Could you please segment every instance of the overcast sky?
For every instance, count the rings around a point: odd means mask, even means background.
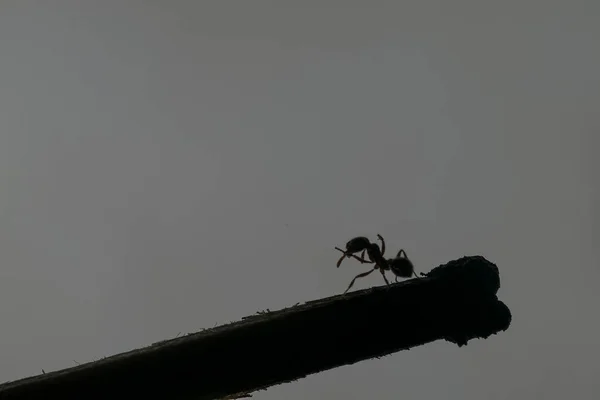
[[[600,199],[595,154],[600,147],[600,4],[596,1],[319,1],[28,1],[0,1],[0,382],[65,368],[234,320],[264,309],[276,309],[342,292],[354,275],[366,269],[348,260],[337,270],[335,249],[354,236],[383,234],[391,252],[404,248],[420,273],[464,255],[482,255],[500,267],[500,297],[514,313],[510,330],[462,348],[440,341],[384,358],[335,369],[255,394],[255,399],[591,399],[600,392],[598,362],[600,351],[598,232]],[[374,274],[357,282],[356,289],[384,284],[380,276]]]

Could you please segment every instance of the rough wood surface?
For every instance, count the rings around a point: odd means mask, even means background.
[[[438,267],[421,278],[317,300],[282,310],[258,314],[233,323],[155,344],[150,346],[60,371],[52,372],[0,385],[0,399],[133,399],[215,399],[238,395],[296,379],[328,369],[391,353],[443,339],[461,346],[474,338],[485,338],[508,328],[511,320],[511,312],[496,296],[500,284],[498,268],[481,256],[460,258]]]

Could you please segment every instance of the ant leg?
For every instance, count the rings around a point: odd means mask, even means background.
[[[344,254],[338,261],[337,266],[338,268],[345,257],[349,258],[351,257],[357,259],[359,262],[364,263],[372,264],[375,262],[373,261],[368,261],[364,259],[364,254],[365,250],[363,250],[362,257],[359,257],[351,253],[349,253],[337,247],[334,248]]]
[[[420,278],[419,277],[413,269],[413,273],[416,278]]]
[[[384,255],[385,251],[385,242],[383,238],[380,234],[377,234],[378,239],[382,242],[381,253],[382,257]]]
[[[367,249],[363,250],[360,257],[357,256],[353,254],[351,256],[356,259],[360,262],[362,263],[366,263],[371,264],[375,262],[373,261],[367,261],[365,258],[365,254],[366,250]]]
[[[368,260],[364,259],[364,255],[363,257],[359,257],[353,254],[350,256],[354,258],[357,260],[363,264],[363,263],[372,264],[375,262],[373,261],[366,261]]]
[[[387,278],[383,269],[380,269],[380,271],[384,280],[385,280],[386,284],[388,285],[390,284]]]
[[[370,274],[376,270],[377,269],[371,269],[370,271],[363,273],[359,274],[353,279],[348,287],[344,292],[344,294],[352,287],[358,277],[359,278],[364,277]]]

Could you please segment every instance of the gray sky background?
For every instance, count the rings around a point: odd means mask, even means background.
[[[435,399],[591,399],[600,392],[598,369],[600,325],[598,318],[600,269],[597,256],[599,187],[592,172],[600,167],[594,157],[600,145],[600,4],[596,1],[311,1],[203,2],[179,1],[0,1],[0,382],[68,367],[234,320],[266,308],[275,309],[342,292],[354,275],[365,269],[350,261],[335,269],[338,253],[332,248],[355,236],[383,234],[392,252],[403,247],[421,272],[464,255],[482,254],[501,268],[500,296],[514,312],[509,331],[461,348],[442,341],[388,357],[333,370],[254,394],[256,399]],[[379,276],[362,279],[356,288],[383,284]]]

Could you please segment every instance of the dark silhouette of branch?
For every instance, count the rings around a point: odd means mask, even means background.
[[[310,374],[371,358],[383,356],[405,349],[443,339],[463,347],[472,338],[485,338],[508,328],[511,320],[510,310],[495,297],[500,285],[498,268],[480,255],[459,259],[437,267],[422,278],[322,299],[278,311],[260,313],[237,322],[177,338],[93,362],[0,385],[0,399],[62,399],[128,399],[132,398],[183,399],[213,399],[246,393],[303,377]]]

